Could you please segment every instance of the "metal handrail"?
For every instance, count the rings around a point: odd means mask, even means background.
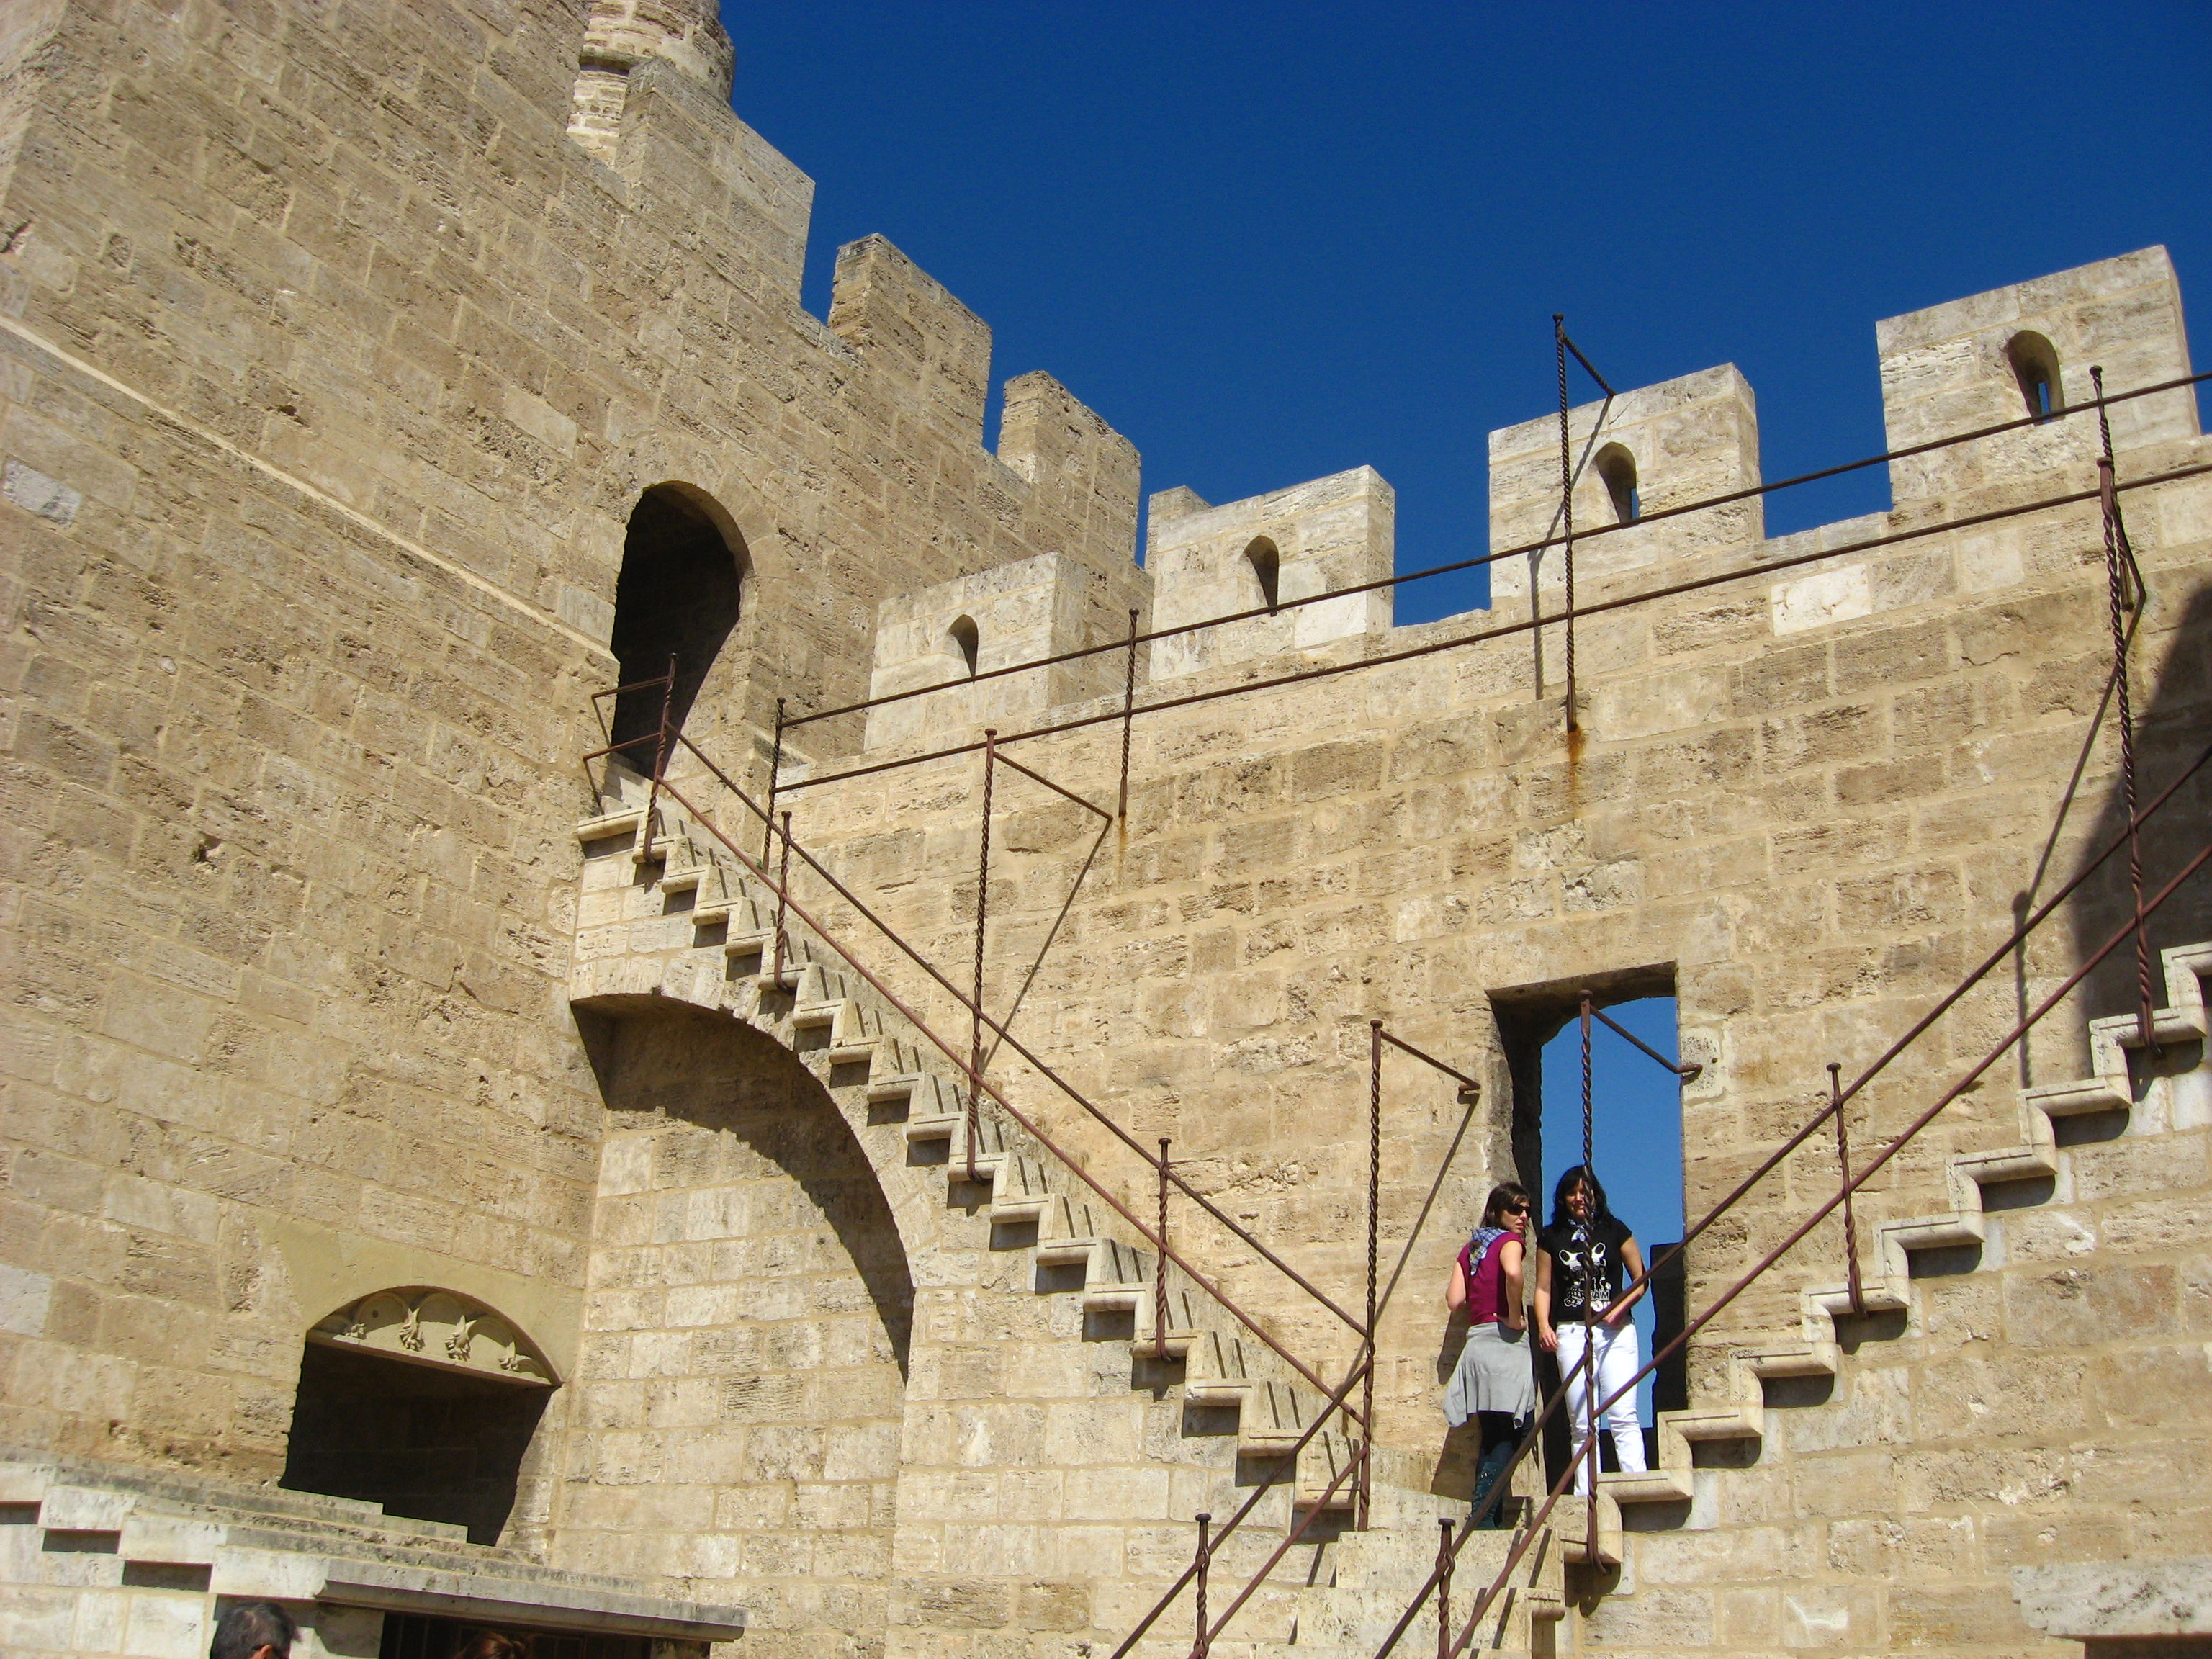
[[[1978,1083],[1982,1076],[2168,900],[2182,884],[2212,860],[2212,842],[2209,842],[2144,907],[2140,918],[2132,918],[2102,945],[2031,1013],[2023,1018],[1984,1058],[1854,1176],[1844,1182],[1836,1195],[1821,1202],[1800,1226],[1654,1354],[1632,1377],[1592,1408],[1595,1415],[1632,1392],[1640,1382],[1684,1347],[1694,1335],[1866,1183],[1946,1108]],[[1686,1237],[1685,1243],[1706,1229],[1740,1201],[1760,1175],[1769,1171],[1831,1116],[1851,1091],[1846,1091],[1832,1100],[1756,1172],[1716,1205]],[[2056,908],[2057,898],[2017,930],[2005,951],[1981,966],[1938,1007],[1949,1007]],[[1453,1652],[1462,1650],[1489,1601],[1510,1575],[1522,1553],[1516,1549],[1477,1603]],[[1543,1423],[1566,1393],[1563,1387],[1547,1401],[1492,1493],[1503,1492],[1513,1469],[1524,1459]],[[1438,1580],[1434,1571],[1409,1603],[1404,1617],[1373,1658],[1385,1659]],[[1854,1092],[1933,1023],[1933,1013],[1917,1024],[1911,1034],[1895,1044],[1851,1087]],[[1528,1524],[1531,1534],[1546,1519],[1575,1472],[1571,1461],[1538,1513]],[[1630,1291],[1648,1284],[1661,1265],[1679,1256],[1682,1245],[1676,1245],[1654,1261],[1628,1287]],[[2124,836],[2105,849],[2058,896],[2062,899],[2124,844]],[[2179,784],[2212,758],[2212,747],[2208,747],[2187,771],[2163,793],[2151,811],[2166,804]]]
[[[1333,1411],[1346,1409],[1346,1401],[1351,1389],[1370,1372],[1373,1355],[1365,1350],[1331,1396],[1328,1405],[1316,1413],[1290,1450],[1279,1457],[1227,1523],[1212,1537],[1214,1548],[1241,1525],[1264,1495],[1279,1481],[1282,1469],[1295,1467],[1296,1460]],[[1197,1569],[1195,1561],[1162,1595],[1109,1658],[1122,1659],[1195,1577]],[[1363,1467],[1372,1448],[1363,1441],[1359,1461]],[[1342,1481],[1341,1471],[1327,1491],[1332,1496]]]
[[[1163,1267],[1170,1261],[1249,1332],[1316,1389],[1327,1389],[1316,1372],[1291,1353],[1141,1220],[987,1079],[971,1074],[969,1065],[923,1018],[836,939],[827,927],[789,895],[788,888],[754,862],[709,817],[671,784],[663,783],[661,790],[687,811],[757,879],[777,895],[781,902],[842,959],[879,995],[970,1079],[971,1086],[985,1093],[1028,1134],[1087,1185],[1128,1224],[1159,1252]]]
[[[790,719],[787,727],[795,727],[1009,675],[1037,670],[1206,629],[1274,616],[1291,610],[1402,586],[1546,550],[1562,543],[1562,537],[1551,536],[1517,546],[1212,617],[1117,639],[966,675],[956,679],[871,697]],[[2012,431],[2049,425],[2070,415],[2093,412],[2104,406],[2185,388],[2212,379],[2212,370],[2156,383],[2044,413],[2014,419],[1892,450],[1832,466],[1643,513],[1633,520],[1599,526],[1577,532],[1573,539],[1581,542],[1724,506]]]
[[[880,916],[794,836],[788,841],[793,853],[865,920],[904,954],[967,1012],[1045,1079],[1055,1086],[1148,1165],[1158,1170],[1160,1164],[1128,1132],[988,1011],[979,1009],[971,995],[954,984],[936,965]],[[1364,1336],[1364,1325],[1183,1177],[1170,1169],[1167,1180],[1242,1243],[1357,1334]],[[715,776],[757,816],[763,809],[687,738],[679,732],[676,741],[707,764]],[[969,1063],[952,1055],[965,1073]]]

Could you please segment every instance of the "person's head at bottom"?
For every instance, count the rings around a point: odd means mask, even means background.
[[[298,1632],[293,1620],[283,1607],[269,1601],[246,1601],[233,1604],[219,1618],[210,1651],[211,1659],[288,1659]]]
[[[454,1659],[527,1659],[527,1649],[520,1640],[493,1631],[478,1631],[456,1656]]]

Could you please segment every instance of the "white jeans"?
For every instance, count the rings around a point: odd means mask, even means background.
[[[1601,1401],[1626,1386],[1641,1366],[1638,1336],[1632,1322],[1626,1320],[1617,1328],[1568,1323],[1557,1326],[1557,1358],[1566,1389],[1565,1407],[1571,1427],[1577,1494],[1589,1492],[1590,1471],[1586,1456],[1590,1396],[1588,1372],[1577,1372],[1586,1340],[1595,1340],[1596,1401]],[[1646,1468],[1644,1441],[1635,1390],[1631,1389],[1602,1413],[1602,1421],[1612,1434],[1620,1470],[1643,1472]]]

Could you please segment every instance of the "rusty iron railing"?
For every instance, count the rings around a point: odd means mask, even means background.
[[[1369,1250],[1364,1320],[1350,1314],[1174,1170],[1164,1142],[1156,1160],[1127,1132],[1006,1029],[1018,1006],[994,1019],[984,1008],[981,970],[988,882],[989,789],[995,768],[1007,766],[1127,830],[1129,752],[1134,717],[1338,674],[1388,665],[1544,627],[1534,582],[1528,618],[1395,651],[1139,705],[1135,697],[1135,649],[1139,644],[1461,570],[1564,544],[1571,550],[1572,468],[1563,473],[1561,512],[1565,535],[1201,622],[1141,633],[1133,611],[1127,638],[987,671],[952,684],[993,678],[1116,650],[1125,653],[1123,696],[1112,712],[1057,720],[1003,737],[988,731],[982,743],[951,746],[785,783],[781,779],[787,733],[798,727],[945,689],[925,686],[793,717],[779,697],[765,807],[756,800],[672,724],[677,663],[672,659],[668,674],[594,695],[594,708],[602,697],[664,685],[661,726],[645,737],[611,744],[585,757],[587,780],[590,763],[650,742],[655,746],[641,845],[650,853],[661,795],[681,805],[777,898],[776,968],[781,979],[787,915],[796,915],[967,1078],[969,1155],[972,1171],[981,1101],[986,1095],[1049,1155],[1072,1171],[1158,1252],[1159,1280],[1170,1263],[1315,1388],[1328,1394],[1327,1405],[1307,1424],[1290,1461],[1334,1415],[1358,1426],[1357,1455],[1336,1474],[1329,1496],[1356,1470],[1360,1482],[1358,1512],[1363,1524],[1372,1459],[1372,1403],[1376,1322],[1376,1243],[1379,1230],[1380,1056],[1386,1042],[1416,1056],[1471,1087],[1472,1080],[1382,1030],[1379,1021],[1370,1024]],[[2124,844],[2129,851],[2134,915],[2130,924],[2031,1015],[2024,1018],[1998,1050],[2008,1049],[2098,963],[2131,935],[2136,943],[2141,1019],[2146,1041],[2151,1036],[2146,921],[2212,852],[2202,853],[2154,897],[2146,901],[2142,890],[2139,836],[2141,826],[2212,757],[2209,748],[2174,780],[2148,810],[2136,811],[2136,781],[2126,653],[2134,629],[2119,625],[2121,610],[2134,611],[2139,619],[2145,589],[2121,516],[2121,496],[2129,492],[2212,473],[2212,464],[2187,466],[2122,483],[2116,477],[2106,411],[2111,404],[2172,391],[2212,378],[2211,373],[2173,379],[2122,393],[2106,394],[2100,371],[2092,371],[2097,395],[2092,402],[1990,425],[1783,480],[1731,491],[1640,515],[1634,522],[1644,526],[2094,410],[2102,439],[2097,487],[1720,571],[1655,588],[1578,606],[1571,595],[1566,619],[1570,659],[1568,726],[1578,729],[1571,660],[1577,618],[1602,615],[1778,570],[2096,500],[2104,515],[2111,607],[2114,615],[2113,684],[2119,689],[2123,771],[2128,823],[2116,840],[2017,927],[2005,945],[1968,975],[1846,1088],[1839,1087],[1840,1066],[1831,1066],[1830,1099],[1825,1109],[1787,1139],[1668,1252],[1650,1264],[1634,1283],[1638,1290],[1832,1117],[1838,1134],[1839,1188],[1801,1227],[1645,1364],[1639,1378],[1675,1352],[1838,1206],[1844,1209],[1845,1247],[1855,1305],[1862,1305],[1852,1195],[1966,1085],[1955,1089],[1855,1174],[1851,1169],[1844,1112],[1848,1103],[2025,939]],[[970,990],[965,994],[870,908],[791,834],[791,815],[781,796],[830,784],[980,751],[985,755],[984,814],[976,915],[978,968]],[[1297,1358],[1170,1246],[1166,1237],[1164,1198],[1170,1184],[1360,1337],[1360,1357],[1334,1390],[1327,1390],[1313,1369]],[[1162,1201],[1158,1234],[1006,1098],[985,1076],[982,1033],[993,1034],[992,1054],[1006,1046],[1154,1170]],[[794,857],[970,1015],[970,1042],[966,1060],[792,896],[791,860]],[[1112,720],[1121,724],[1121,765],[1116,811],[1110,814],[1005,753],[1006,744],[1087,728]],[[763,823],[763,842],[757,861],[742,849],[666,778],[677,750],[686,750]],[[1211,1626],[1200,1613],[1198,1652],[1218,1633],[1320,1510],[1313,1507],[1256,1577]],[[1510,1556],[1496,1580],[1479,1598],[1450,1653],[1463,1650],[1489,1601],[1510,1576],[1527,1540]],[[1194,1572],[1201,1578],[1213,1550],[1243,1519],[1275,1478],[1272,1473],[1210,1544],[1202,1544]],[[1592,1006],[1583,1014],[1585,1030],[1593,1016],[1686,1079],[1698,1068],[1667,1060]],[[1525,1458],[1562,1395],[1553,1395],[1515,1451],[1515,1464]],[[1194,1574],[1186,1572],[1119,1651],[1123,1654]],[[1563,356],[1570,349],[1611,396],[1611,391],[1554,319]],[[1438,1573],[1448,1577],[1466,1532],[1438,1565]],[[1599,526],[1582,532],[1583,540],[1627,528],[1626,524]],[[1510,1482],[1501,1479],[1486,1500],[1493,1510]],[[1354,1385],[1363,1389],[1362,1406],[1348,1404]],[[1381,1651],[1386,1654],[1403,1632],[1404,1620]],[[775,876],[768,873],[771,854],[781,845]],[[1547,1498],[1541,1516],[1548,1516],[1559,1490]],[[1585,1538],[1594,1547],[1595,1527],[1588,1518]],[[1072,904],[1084,875],[1079,873],[1067,902]],[[1155,1307],[1164,1343],[1164,1313]],[[1978,1079],[1996,1054],[1971,1075]]]
[[[1601,1412],[1626,1396],[1766,1273],[1899,1153],[1947,1108],[1978,1085],[1984,1075],[2116,950],[2136,935],[2181,885],[2212,861],[2212,842],[2207,842],[2166,884],[1957,1080],[1884,1146],[1838,1194],[1815,1204],[1803,1219],[1600,1404]],[[1485,1613],[1507,1583],[1575,1476],[1571,1461],[1531,1516],[1488,1587],[1477,1596],[1469,1615],[1443,1657],[1449,1659],[1469,1646]],[[1373,1658],[1386,1659],[1442,1579],[1433,1570]],[[1532,1444],[1543,1423],[1564,1394],[1554,1394],[1516,1450],[1516,1463]],[[1699,1231],[1724,1212],[1733,1197],[1699,1222]],[[1585,1533],[1585,1553],[1595,1553],[1595,1533]],[[1493,1489],[1492,1498],[1504,1489],[1510,1470]],[[1814,1127],[1835,1109],[1832,1104],[1814,1120]],[[1650,1269],[1638,1281],[1648,1282]]]

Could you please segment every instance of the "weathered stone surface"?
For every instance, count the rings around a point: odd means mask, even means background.
[[[387,1288],[437,1289],[514,1325],[561,1384],[516,1470],[499,1560],[613,1575],[646,1595],[746,1606],[748,1651],[945,1656],[1110,1652],[1190,1560],[1192,1516],[1229,1514],[1320,1396],[1184,1282],[1164,1360],[1134,1238],[1080,1170],[1136,1214],[1156,1198],[1148,1168],[1035,1064],[992,1061],[1009,1097],[1067,1155],[1030,1139],[977,1183],[957,1178],[967,1017],[799,860],[799,902],[948,1042],[949,1056],[871,991],[805,1010],[727,945],[773,930],[737,908],[703,817],[757,852],[761,827],[709,775],[769,787],[778,707],[790,721],[872,693],[961,683],[864,715],[783,729],[775,781],[800,843],[965,992],[977,909],[981,726],[1006,754],[1121,820],[997,769],[984,1002],[1145,1150],[1346,1308],[1364,1295],[1370,1021],[1478,1079],[1480,1099],[1392,1051],[1379,1157],[1381,1259],[1405,1261],[1378,1329],[1371,1533],[1301,1545],[1234,1634],[1364,1652],[1425,1573],[1468,1449],[1443,1442],[1432,1297],[1482,1191],[1532,1164],[1529,1035],[1594,985],[1603,995],[1671,993],[1701,1066],[1682,1093],[1690,1212],[1699,1214],[1877,1055],[2124,824],[2109,714],[2111,610],[2093,501],[1942,529],[2094,483],[2081,416],[1899,460],[1893,511],[1766,539],[1759,501],[1622,523],[1759,481],[1751,389],[1731,368],[1575,410],[1577,731],[1566,731],[1562,560],[1504,564],[1490,611],[1395,629],[1387,592],[1328,597],[1392,568],[1394,498],[1368,468],[1210,507],[1187,489],[1152,496],[1152,559],[1133,562],[1137,451],[1044,374],[1008,386],[994,450],[983,447],[988,327],[880,238],[840,254],[829,316],[798,303],[812,185],[726,104],[732,50],[710,9],[689,1],[26,9],[0,68],[0,1439],[39,1452],[275,1483],[283,1473],[302,1340],[316,1322]],[[2055,1653],[2116,1562],[2185,1587],[2212,1546],[2212,1076],[2193,959],[2176,960],[2155,1054],[2091,1018],[2130,1012],[2137,964],[2124,949],[1870,1181],[1854,1218],[1875,1310],[1854,1317],[1826,1221],[1700,1334],[1688,1358],[1696,1420],[1661,1426],[1666,1492],[1630,1504],[1619,1568],[1528,1569],[1506,1645],[1590,1651]],[[1888,320],[1878,331],[1886,419],[1900,445],[2013,418],[2027,335],[2055,351],[2061,392],[2185,374],[2178,285],[2156,248]],[[670,772],[696,848],[631,859],[635,819],[577,833],[608,802],[576,759],[605,741],[591,699],[627,673],[622,579],[633,513],[648,489],[685,502],[732,567],[738,621],[701,674]],[[2148,600],[2133,655],[2143,795],[2163,790],[2211,735],[2212,487],[2186,389],[2113,406],[2122,495]],[[2058,915],[1853,1102],[1855,1147],[1883,1145],[2132,914],[2123,864],[2094,872]],[[210,1590],[126,1583],[119,1557],[20,1548],[3,1557],[10,1650],[203,1649]],[[1357,1337],[1179,1196],[1176,1248],[1332,1381]],[[1824,1136],[1699,1238],[1686,1263],[1693,1309],[1724,1291],[1835,1190]],[[1540,538],[1557,504],[1556,426],[1540,418],[1492,435],[1492,540]],[[971,686],[955,622],[977,624],[978,671],[1273,604],[1273,613]],[[2197,849],[2200,773],[2143,837],[2154,890]],[[1287,1524],[1279,1489],[1223,1547],[1240,1583]],[[2212,938],[2201,879],[2153,924],[2158,946]],[[369,1652],[374,1616],[325,1609],[327,1651]]]
[[[2042,1631],[2077,1638],[2212,1634],[2212,1559],[2198,1557],[2142,1563],[2074,1564],[2015,1569],[2013,1577],[2014,1590],[2028,1622]]]

